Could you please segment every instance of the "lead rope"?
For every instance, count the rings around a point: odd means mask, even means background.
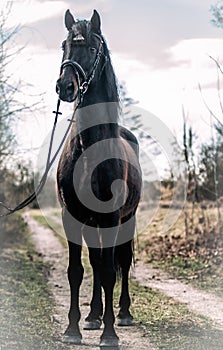
[[[85,93],[86,93],[91,82],[94,78],[96,70],[100,60],[102,53],[102,49],[104,41],[101,37],[96,34],[94,35],[99,38],[100,42],[100,46],[97,55],[97,57],[94,63],[92,71],[87,80],[86,75],[82,67],[76,62],[70,60],[66,60],[62,65],[61,68],[67,65],[71,65],[73,67],[78,78],[78,82],[79,100],[75,108],[71,119],[68,120],[69,124],[67,129],[57,150],[51,160],[51,155],[54,137],[55,132],[58,118],[58,115],[60,115],[63,113],[59,112],[60,103],[60,99],[58,99],[56,111],[53,111],[55,118],[53,128],[51,133],[49,149],[44,173],[37,187],[33,193],[23,201],[14,208],[13,209],[8,206],[4,203],[0,201],[0,206],[8,211],[6,214],[0,214],[0,217],[4,217],[13,214],[13,213],[22,209],[34,201],[42,190],[46,182],[48,174],[63,145],[66,139],[71,127],[74,120],[75,114],[80,105],[82,104]],[[80,85],[79,70],[85,78],[83,85]],[[108,60],[105,55],[105,62],[103,68],[103,70]],[[78,67],[79,71],[76,69]]]
[[[0,217],[5,217],[10,215],[22,209],[28,205],[35,200],[42,190],[46,182],[48,174],[63,145],[66,139],[72,125],[77,110],[80,104],[82,99],[77,103],[73,113],[72,117],[69,121],[69,124],[65,133],[57,150],[54,154],[51,160],[51,157],[53,142],[58,119],[58,116],[63,114],[59,111],[60,105],[60,99],[58,99],[56,111],[52,111],[55,115],[54,123],[53,128],[51,134],[49,148],[48,153],[45,170],[44,173],[41,178],[37,187],[33,193],[14,208],[11,208],[4,203],[0,201],[0,207],[2,207],[8,211],[6,214],[0,214]]]

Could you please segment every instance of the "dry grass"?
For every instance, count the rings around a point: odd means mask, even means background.
[[[168,215],[168,203],[166,199],[165,203],[161,201],[161,205],[154,216],[152,221],[144,230],[140,232],[138,238],[139,244],[138,251],[141,257],[147,263],[151,262],[159,266],[164,267],[175,276],[189,279],[196,282],[199,287],[212,290],[221,293],[223,282],[222,276],[223,270],[223,222],[219,220],[219,211],[222,218],[223,216],[223,206],[218,210],[213,202],[198,203],[193,206],[192,203],[187,203],[183,210],[182,210],[178,219],[168,231],[163,232],[163,226],[164,218]],[[150,213],[150,209],[138,212],[138,222],[145,223],[147,218]],[[177,209],[171,209],[171,215],[177,214]]]

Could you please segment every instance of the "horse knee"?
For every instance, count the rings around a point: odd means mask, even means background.
[[[100,274],[101,284],[104,290],[107,288],[113,288],[116,282],[116,273],[114,269],[112,268],[102,268],[100,272]]]
[[[89,251],[89,257],[90,263],[92,267],[92,268],[96,268],[99,269],[101,264],[101,249],[95,248],[90,248]]]
[[[127,269],[128,271],[132,263],[133,255],[132,243],[131,241],[116,247],[116,257],[118,264],[122,269],[126,270]]]
[[[80,285],[83,279],[84,271],[84,269],[82,265],[80,266],[73,266],[69,265],[67,270],[67,274],[68,278],[70,284],[73,284],[74,282],[78,285]]]

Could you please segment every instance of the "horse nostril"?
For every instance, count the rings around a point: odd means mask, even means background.
[[[75,89],[74,83],[73,82],[69,80],[70,81],[65,81],[62,79],[58,79],[58,80],[56,83],[56,92],[59,96],[59,98],[65,101],[71,101],[73,98],[74,93]]]
[[[73,93],[74,89],[74,85],[73,82],[70,82],[67,86],[66,90],[67,90],[68,93]]]

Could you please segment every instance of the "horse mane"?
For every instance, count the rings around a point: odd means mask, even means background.
[[[118,89],[118,84],[111,60],[110,53],[105,39],[103,35],[101,33],[100,35],[104,43],[103,45],[104,51],[104,59],[107,60],[104,64],[102,75],[103,77],[103,73],[106,80],[105,88],[107,92],[107,95],[109,99],[109,102],[115,102],[119,103],[120,101]],[[79,32],[83,34],[84,37],[87,37],[89,34],[89,27],[90,29],[89,22],[86,20],[79,20],[81,19],[77,20],[75,25]]]
[[[105,87],[107,91],[108,96],[111,102],[115,102],[120,103],[119,93],[118,90],[118,84],[116,76],[114,71],[113,66],[111,61],[110,52],[108,48],[107,44],[103,36],[102,37],[102,38],[104,42],[104,54],[107,59],[107,61],[105,64],[104,68],[104,72],[107,83]]]

